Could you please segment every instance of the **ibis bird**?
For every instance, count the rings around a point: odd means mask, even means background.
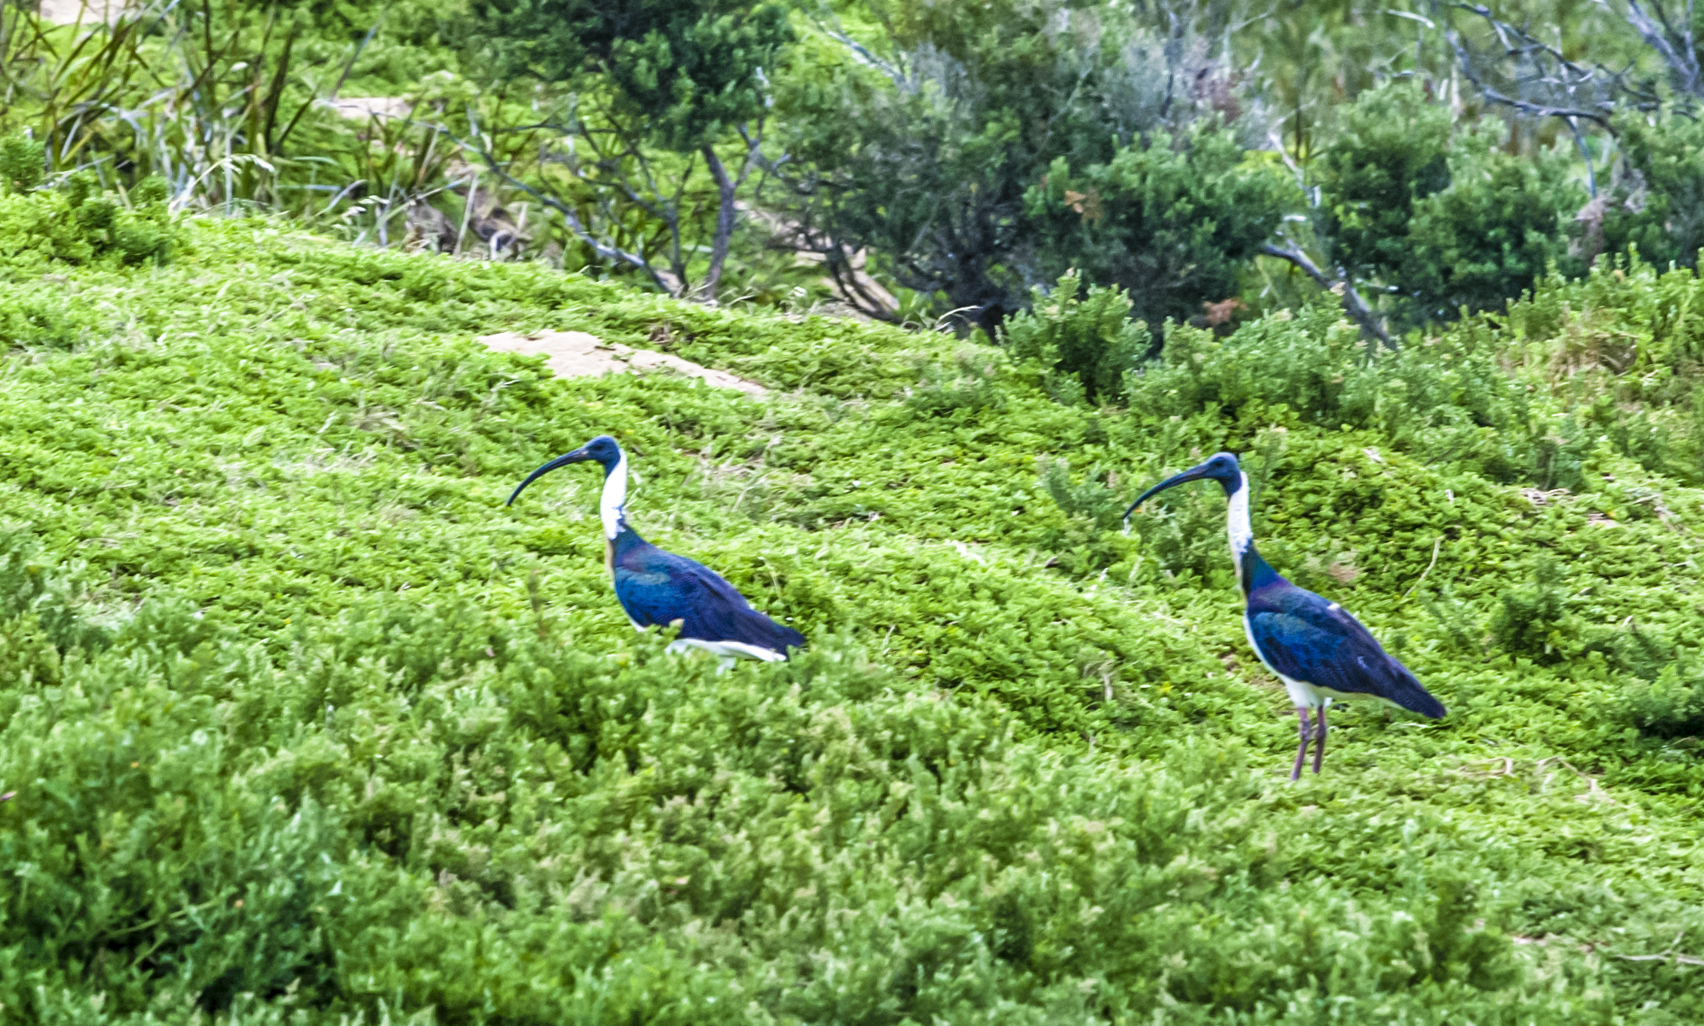
[[[1245,602],[1244,624],[1247,639],[1262,663],[1283,682],[1299,718],[1300,745],[1290,779],[1299,779],[1312,740],[1314,744],[1313,772],[1320,772],[1326,740],[1326,710],[1334,700],[1377,699],[1436,720],[1447,711],[1398,660],[1388,654],[1364,626],[1338,604],[1299,587],[1277,574],[1255,549],[1249,515],[1249,485],[1235,455],[1223,452],[1148,489],[1126,511],[1125,520],[1152,495],[1188,482],[1211,479],[1221,485],[1228,501],[1227,531],[1234,565]],[[1316,716],[1310,730],[1310,711]]]
[[[724,578],[696,561],[662,550],[642,539],[626,522],[627,459],[616,439],[602,434],[583,446],[537,467],[514,491],[506,504],[511,506],[525,488],[542,475],[565,465],[595,461],[605,469],[599,510],[606,542],[606,560],[618,601],[636,630],[678,624],[681,632],[669,648],[673,652],[696,647],[718,657],[724,670],[738,657],[778,662],[787,658],[789,648],[804,647],[805,639],[797,630],[778,624],[756,609]]]

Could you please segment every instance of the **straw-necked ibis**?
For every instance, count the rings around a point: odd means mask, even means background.
[[[805,639],[797,630],[775,623],[770,617],[752,608],[748,601],[721,576],[696,561],[657,548],[640,537],[626,522],[627,459],[617,441],[604,434],[582,446],[537,468],[518,486],[508,500],[509,505],[538,477],[565,465],[593,461],[603,465],[605,476],[599,508],[606,542],[606,559],[619,603],[636,629],[679,624],[680,631],[670,650],[696,647],[718,656],[724,669],[738,656],[774,662],[786,659],[788,648],[803,647]]]
[[[1378,699],[1435,720],[1447,711],[1398,660],[1388,654],[1364,626],[1338,604],[1295,585],[1277,574],[1256,551],[1250,526],[1248,481],[1233,453],[1220,452],[1199,465],[1167,479],[1144,492],[1126,511],[1125,519],[1155,493],[1189,482],[1209,479],[1221,484],[1228,501],[1227,531],[1238,581],[1245,599],[1244,625],[1248,641],[1262,663],[1283,682],[1299,718],[1300,745],[1290,779],[1300,777],[1311,739],[1314,743],[1313,772],[1320,772],[1326,740],[1326,710],[1333,700]],[[1317,715],[1310,731],[1310,711]]]

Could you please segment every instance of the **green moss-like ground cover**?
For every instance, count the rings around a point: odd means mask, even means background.
[[[0,285],[0,321],[12,345],[0,379],[0,666],[0,990],[0,1022],[889,1023],[1685,1023],[1704,1018],[1704,868],[1700,864],[1699,532],[1704,526],[1689,275],[1606,274],[1372,361],[1328,306],[1266,319],[1223,341],[1184,331],[1116,409],[1054,402],[1046,369],[951,340],[853,324],[688,307],[528,266],[479,266],[347,248],[259,222],[192,225],[165,268],[15,264]],[[1216,493],[1182,494],[1118,532],[1117,515],[1139,487],[1220,447],[1241,451],[1257,487],[1256,534],[1280,571],[1351,606],[1451,708],[1439,724],[1357,708],[1336,714],[1326,774],[1289,784],[1294,716],[1244,644]],[[527,469],[606,430],[628,445],[638,477],[628,509],[641,534],[709,564],[813,640],[793,663],[715,672],[628,628],[604,577],[592,471],[553,474],[510,510],[501,503]],[[552,381],[535,360],[482,350],[476,334],[546,328],[585,330],[758,378],[776,391],[765,401],[657,377]]]

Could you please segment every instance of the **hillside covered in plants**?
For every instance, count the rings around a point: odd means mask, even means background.
[[[1251,320],[1233,335],[1173,325],[1158,360],[1122,374],[1082,355],[1148,345],[1119,291],[1058,289],[1009,321],[1002,347],[845,320],[706,308],[528,263],[480,264],[348,246],[273,220],[178,221],[83,186],[0,197],[0,521],[0,1023],[318,1023],[1693,1023],[1704,1017],[1704,859],[1700,858],[1704,660],[1697,648],[1704,521],[1704,288],[1693,272],[1606,261],[1583,280],[1544,279],[1526,299],[1386,348],[1367,342],[1331,294]],[[1262,551],[1282,573],[1352,608],[1450,708],[1439,723],[1362,707],[1337,713],[1325,773],[1287,781],[1295,725],[1286,697],[1245,646],[1219,498],[1208,486],[1170,493],[1122,532],[1118,515],[1142,487],[1221,448],[1243,454]],[[609,592],[592,470],[557,472],[509,509],[502,502],[526,471],[604,431],[627,446],[636,476],[628,513],[647,539],[702,560],[811,641],[791,663],[716,670],[632,631]],[[656,375],[554,380],[536,359],[485,350],[479,334],[570,328],[738,373],[771,389],[763,398]]]
[[[22,0],[0,7],[0,134],[27,133],[54,179],[81,175],[119,196],[149,179],[172,211],[286,214],[318,232],[375,247],[538,262],[680,298],[983,332],[989,340],[1069,271],[1085,286],[1123,287],[1148,333],[1141,355],[1156,356],[1167,320],[1222,329],[1334,294],[1350,319],[1381,341],[1503,307],[1552,273],[1582,281],[1596,264],[1637,254],[1657,267],[1697,265],[1704,199],[1704,21],[1682,0],[1504,0],[1488,5],[1411,0],[1370,8],[1338,0],[931,0],[202,0]]]

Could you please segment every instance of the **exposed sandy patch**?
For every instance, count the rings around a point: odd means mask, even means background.
[[[405,118],[413,111],[413,103],[404,97],[341,97],[320,102],[343,117],[364,121],[372,117]],[[61,2],[76,2],[76,0],[61,0]]]
[[[85,24],[92,24],[103,21],[110,24],[116,22],[129,5],[126,0],[40,0],[39,13],[42,19],[55,24],[73,24],[80,20]]]
[[[524,334],[509,332],[479,337],[479,342],[499,351],[548,356],[547,367],[558,377],[601,376],[612,373],[646,373],[660,370],[703,380],[712,386],[736,389],[755,396],[766,395],[768,390],[758,383],[721,371],[705,367],[672,355],[605,342],[590,333],[575,331]]]

